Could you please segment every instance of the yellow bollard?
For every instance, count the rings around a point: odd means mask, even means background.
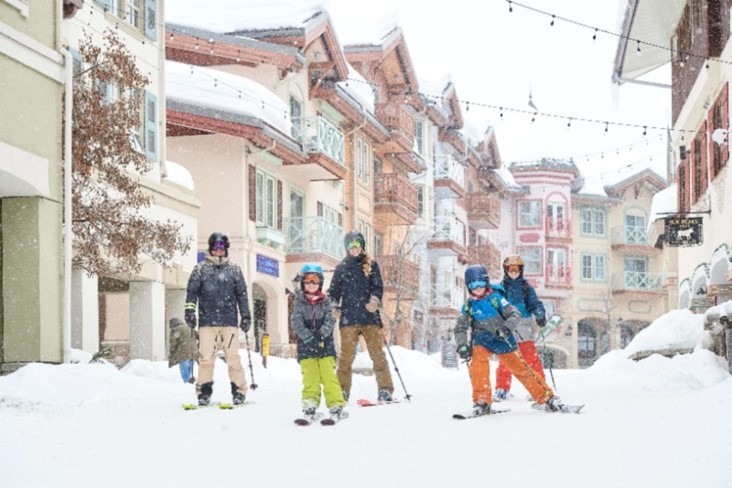
[[[261,352],[263,365],[266,369],[267,366],[267,357],[269,356],[270,338],[268,333],[264,333],[262,336],[261,347]]]

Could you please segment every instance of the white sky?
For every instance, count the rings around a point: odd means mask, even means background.
[[[598,176],[629,165],[639,169],[650,166],[665,178],[665,131],[649,130],[643,138],[643,128],[626,128],[610,125],[606,135],[603,124],[573,121],[568,131],[566,118],[553,119],[540,116],[532,124],[530,115],[504,111],[502,120],[498,109],[481,108],[480,104],[528,110],[529,90],[540,112],[595,120],[664,127],[670,124],[670,90],[624,84],[619,90],[611,84],[611,75],[618,38],[601,34],[593,41],[594,31],[558,21],[550,28],[551,18],[514,5],[512,14],[504,0],[481,2],[466,0],[437,1],[383,0],[355,3],[349,0],[327,0],[340,42],[346,44],[363,35],[364,24],[384,16],[393,20],[395,12],[404,33],[419,78],[431,78],[437,82],[448,73],[455,83],[459,100],[472,102],[465,117],[482,131],[489,122],[495,126],[500,151],[504,161],[573,157],[584,174]],[[619,4],[625,0],[524,0],[525,4],[595,27],[619,33]],[[664,73],[657,73],[652,78],[665,81]]]
[[[508,414],[460,422],[451,419],[452,413],[470,411],[470,387],[467,369],[442,369],[437,356],[391,347],[412,402],[366,409],[349,404],[350,417],[335,427],[295,427],[292,420],[300,413],[301,376],[296,360],[270,357],[265,370],[258,355],[252,354],[257,389],[246,396],[255,404],[231,411],[211,409],[184,412],[179,405],[194,401],[193,386],[181,382],[177,367],[167,368],[167,362],[134,361],[121,371],[108,364],[87,365],[90,355],[75,351],[82,364],[59,365],[33,364],[0,379],[0,468],[3,488],[104,486],[130,487],[226,486],[316,488],[487,486],[582,488],[589,486],[618,487],[728,487],[732,431],[732,380],[723,360],[700,346],[709,342],[709,334],[703,331],[703,317],[684,310],[667,313],[641,332],[625,350],[608,353],[586,370],[552,370],[558,393],[566,403],[586,403],[581,415],[550,414],[531,410],[524,388],[515,382],[513,399],[496,406],[512,410]],[[626,358],[631,351],[670,347],[697,347],[694,353],[669,359],[656,354],[638,363]],[[215,369],[214,401],[229,401],[230,390],[223,361]],[[374,377],[354,375],[353,398],[375,398]],[[359,353],[356,365],[371,364],[365,353]],[[405,394],[393,372],[397,398]],[[732,301],[715,308],[732,314]],[[248,378],[246,350],[240,351]]]

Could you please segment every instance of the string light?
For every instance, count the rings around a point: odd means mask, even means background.
[[[512,3],[510,0],[508,1],[509,7],[509,11],[510,13],[513,12],[513,8]]]
[[[553,15],[552,14],[552,19],[550,23],[550,27],[551,26],[553,27],[555,23],[555,18],[557,18]]]
[[[611,31],[593,26],[561,16],[518,2],[514,0],[510,0],[510,3],[522,7],[527,10],[535,12],[552,18],[551,25],[553,26],[556,19],[581,27],[594,30],[595,33],[600,32],[622,39],[636,42],[638,45],[637,53],[640,53],[640,44],[651,47],[670,52],[674,54],[685,54],[680,57],[679,65],[683,67],[685,62],[692,56],[697,58],[708,59],[705,55],[696,54],[688,52],[680,51],[662,45],[644,41]],[[709,58],[709,60],[721,63],[732,65],[732,61],[719,58]]]
[[[592,38],[592,39],[594,42],[597,38],[598,29],[596,27],[593,35]]]

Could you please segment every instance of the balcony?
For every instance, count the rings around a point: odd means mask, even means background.
[[[645,229],[640,227],[620,226],[622,227],[615,227],[611,229],[611,248],[618,251],[625,252],[648,254],[658,251],[650,242],[647,238]]]
[[[430,289],[430,314],[435,316],[444,317],[458,317],[465,299],[465,294],[463,287],[459,287],[455,284],[455,280],[449,280],[449,283],[433,283]]]
[[[501,264],[501,254],[497,247],[490,243],[485,243],[483,244],[477,244],[468,246],[469,264],[480,264],[486,267],[489,272],[489,276],[500,276]]]
[[[546,217],[545,222],[546,236],[548,240],[555,239],[571,239],[572,236],[571,223],[570,219],[560,218]]]
[[[265,226],[258,225],[256,228],[256,237],[258,242],[276,249],[282,249],[285,242],[285,235],[281,231]]]
[[[416,223],[418,216],[418,192],[405,174],[401,173],[375,174],[374,211],[378,216],[379,222],[388,225],[408,225]]]
[[[663,274],[657,273],[637,272],[631,271],[626,271],[622,273],[613,274],[612,279],[612,294],[621,294],[625,293],[646,295],[647,294],[663,294],[666,292],[664,286],[664,278]]]
[[[481,192],[472,192],[467,194],[466,200],[466,209],[468,213],[468,219],[470,226],[479,229],[497,229],[500,225],[501,218],[500,211],[500,202],[495,195]]]
[[[391,154],[406,172],[414,172],[418,173],[424,170],[422,159],[414,156],[414,148],[415,142],[414,138],[415,124],[411,115],[404,106],[391,103],[392,104],[377,104],[375,110],[375,114],[377,118],[383,125],[389,129],[390,137],[383,143],[378,145],[377,149],[380,153]]]
[[[404,257],[395,255],[382,255],[375,258],[381,270],[385,293],[392,294],[404,300],[413,300],[417,298],[419,293],[420,270],[418,264]]]
[[[286,238],[285,249],[287,254],[286,262],[309,262],[311,261],[327,263],[334,266],[340,261],[344,254],[342,245],[343,229],[321,217],[298,217],[285,219]]]
[[[464,167],[452,155],[445,154],[436,156],[433,166],[434,174],[434,184],[435,198],[461,198],[465,195],[464,182]]]
[[[465,253],[465,225],[454,217],[436,217],[434,225],[434,233],[427,242],[427,248],[429,252],[435,256],[456,256]]]
[[[343,133],[334,125],[325,118],[319,116],[313,117],[292,118],[293,127],[292,132],[293,137],[302,147],[305,152],[309,155],[307,160],[303,163],[297,164],[288,164],[288,170],[292,170],[293,166],[305,170],[291,176],[303,178],[308,181],[340,179],[345,179],[347,172],[345,165],[345,138]]]
[[[572,283],[571,268],[566,265],[547,265],[545,268],[545,287],[571,287]]]

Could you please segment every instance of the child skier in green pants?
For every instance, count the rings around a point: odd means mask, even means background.
[[[298,291],[295,299],[291,321],[292,326],[297,336],[297,352],[303,378],[302,403],[304,417],[310,421],[318,417],[317,411],[321,398],[321,387],[331,418],[340,419],[347,417],[347,412],[343,411],[345,403],[335,370],[336,364],[336,352],[333,337],[335,322],[332,312],[331,300],[322,292],[324,275],[321,266],[313,264],[305,264],[301,271],[301,291]]]

